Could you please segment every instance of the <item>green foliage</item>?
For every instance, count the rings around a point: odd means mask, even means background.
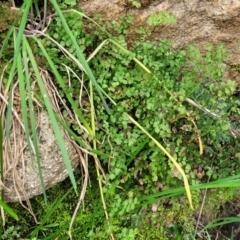
[[[148,25],[157,27],[158,26],[163,25],[161,24],[166,24],[175,23],[176,21],[176,17],[174,15],[170,15],[169,12],[165,11],[163,11],[158,14],[154,14],[150,15],[147,21]]]
[[[191,184],[195,185],[210,178],[217,179],[229,176],[234,172],[239,174],[240,159],[237,154],[239,145],[238,140],[231,135],[229,128],[235,127],[239,114],[240,101],[233,97],[237,84],[232,80],[224,81],[220,80],[225,70],[220,66],[226,57],[226,50],[220,45],[215,49],[210,45],[206,46],[206,52],[202,53],[194,45],[184,50],[173,50],[169,40],[164,40],[160,42],[149,42],[142,37],[132,44],[132,53],[128,54],[109,42],[101,47],[100,51],[90,60],[90,65],[99,85],[117,104],[116,106],[110,101],[106,102],[111,109],[111,114],[107,114],[96,89],[94,96],[96,119],[96,137],[99,147],[106,155],[100,157],[100,161],[107,174],[103,190],[106,198],[109,215],[109,224],[103,220],[103,212],[99,206],[99,197],[95,189],[87,191],[89,195],[94,194],[86,202],[86,209],[81,209],[78,214],[74,223],[73,236],[77,236],[81,232],[83,239],[108,239],[110,233],[114,233],[117,239],[145,239],[150,238],[173,239],[179,230],[173,226],[180,225],[183,232],[193,232],[195,226],[189,220],[193,215],[184,198],[172,198],[159,202],[158,210],[151,211],[149,204],[143,208],[139,206],[139,198],[145,196],[169,189],[176,188],[183,185],[181,176],[175,167],[144,133],[132,124],[124,113],[128,113],[156,139],[163,144],[179,163],[184,170]],[[34,55],[38,55],[38,65],[45,64],[48,69],[52,64],[62,77],[64,83],[67,87],[70,78],[71,84],[67,90],[67,94],[75,101],[77,106],[81,108],[79,101],[79,90],[82,86],[77,76],[82,76],[85,88],[89,90],[90,77],[62,53],[60,49],[47,38],[37,40],[47,49],[47,53],[52,62],[46,63],[38,47],[34,48]],[[40,198],[35,198],[35,210],[40,219],[45,220],[38,232],[40,236],[60,237],[67,239],[67,230],[77,199],[71,193],[64,201],[58,202],[56,214],[52,214],[53,208],[45,206]],[[87,58],[99,45],[109,35],[94,27],[92,23],[85,26],[81,17],[77,13],[69,12],[64,15],[74,38]],[[74,57],[78,56],[70,36],[63,31],[61,17],[55,17],[46,32],[71,53]],[[127,37],[132,16],[103,26],[103,29],[109,31],[120,44],[125,47],[129,45]],[[167,23],[173,23],[176,19],[167,12],[163,12],[159,14],[150,16],[147,23],[151,28],[138,30],[138,34],[142,35],[149,34],[148,29]],[[83,91],[82,98],[84,105],[84,116],[90,123],[90,106],[87,91]],[[89,140],[90,136],[82,136],[82,131],[77,124],[71,122],[71,127],[76,133]],[[153,74],[145,72],[132,59],[136,58],[149,68]],[[194,207],[199,207],[200,201],[200,192],[193,192]],[[76,1],[58,1],[62,8],[76,5]],[[199,149],[200,143],[198,133],[204,145],[204,153],[200,156]],[[62,88],[58,91],[65,102],[66,98],[66,88]],[[66,66],[72,69],[75,74],[67,75]],[[62,106],[63,114],[67,119],[68,115]],[[136,8],[138,1],[130,1]],[[190,104],[187,98],[192,100],[196,105]],[[51,195],[56,197],[56,192],[52,191]],[[153,231],[156,225],[160,231]],[[23,229],[22,233],[27,233],[27,229]],[[32,40],[31,45],[36,46]]]
[[[229,117],[240,114],[236,110],[239,104],[232,97],[236,84],[232,81],[223,82],[220,80],[224,70],[220,67],[226,55],[222,45],[213,51],[211,44],[205,48],[207,53],[203,54],[192,45],[186,50],[170,50],[171,42],[166,40],[159,43],[140,40],[133,45],[133,55],[128,55],[120,50],[115,46],[107,44],[102,47],[100,51],[91,61],[91,65],[100,86],[118,104],[116,107],[112,106],[112,115],[106,115],[97,95],[95,95],[97,122],[97,137],[101,144],[101,148],[107,153],[111,153],[110,158],[101,158],[102,166],[108,166],[109,172],[107,176],[108,183],[104,189],[108,202],[111,218],[115,218],[120,215],[125,219],[126,224],[131,218],[139,196],[155,193],[163,188],[167,189],[181,185],[181,177],[174,167],[158,149],[153,143],[148,140],[142,132],[131,124],[123,113],[127,112],[143,126],[158,140],[164,143],[168,150],[178,161],[188,175],[189,181],[193,184],[197,184],[208,175],[215,179],[228,176],[233,169],[238,173],[239,159],[232,154],[235,150],[236,142],[229,132]],[[66,14],[67,22],[73,21],[72,28],[74,34],[76,25],[76,35],[86,55],[94,49],[101,41],[101,35],[92,35],[84,32],[84,27],[81,21],[76,21],[73,14]],[[129,22],[121,20],[108,26],[109,31],[114,31],[123,46],[128,46],[124,37],[128,32],[128,23],[132,22],[129,17]],[[68,37],[61,32],[61,28],[57,18],[55,24],[51,26],[50,30],[58,41],[68,48]],[[175,18],[164,12],[164,13],[150,17],[148,23],[154,26],[164,23],[174,22]],[[198,139],[194,127],[189,120],[187,113],[191,114],[201,132],[201,138],[204,144],[204,154],[200,157]],[[218,120],[202,110],[184,102],[187,97],[191,98],[203,107],[220,116]],[[131,60],[135,57],[154,72],[153,76],[144,72]],[[52,57],[56,61],[72,64],[66,59],[61,57],[54,58],[59,55],[49,44],[50,50],[54,50]],[[119,186],[131,193],[131,197],[120,190]],[[113,231],[117,233],[119,229],[113,222]],[[69,89],[74,94],[77,88]],[[230,167],[227,159],[232,159]],[[126,227],[122,221],[121,227]],[[63,73],[65,69],[60,66]],[[75,67],[71,65],[73,69],[77,71]],[[227,149],[223,153],[222,148]]]
[[[2,240],[7,239],[5,240],[10,240],[19,239],[20,236],[18,232],[19,231],[19,227],[15,228],[16,227],[12,226],[8,228],[1,237]]]
[[[204,86],[204,97],[200,98],[201,92],[197,99],[200,104],[216,113],[221,113],[221,120],[212,119],[203,112],[186,105],[184,101],[188,96],[196,98],[196,93],[202,86],[210,70],[205,61],[201,67],[203,75],[200,79],[197,72],[186,71],[181,77],[183,67],[187,64],[186,56],[190,55],[192,48],[189,52],[179,51],[175,52],[169,51],[169,43],[164,41],[160,44],[143,42],[136,44],[134,56],[155,71],[155,78],[150,77],[131,61],[132,56],[127,56],[113,46],[109,52],[109,45],[102,49],[101,55],[92,60],[93,67],[100,73],[98,80],[101,87],[108,92],[113,100],[120,103],[114,110],[111,116],[102,115],[102,109],[97,106],[98,121],[105,133],[99,132],[99,139],[108,135],[113,149],[110,167],[109,179],[114,180],[119,184],[123,176],[125,184],[132,184],[134,178],[143,185],[140,189],[144,190],[145,194],[157,191],[152,186],[159,183],[178,185],[180,176],[174,173],[174,168],[151,142],[147,143],[144,135],[136,128],[130,124],[123,114],[125,111],[133,117],[159,140],[164,142],[167,147],[180,162],[189,174],[189,178],[195,183],[198,181],[194,172],[194,165],[204,163],[204,167],[208,168],[212,162],[206,155],[206,159],[200,159],[196,141],[197,137],[186,115],[186,111],[194,111],[193,116],[198,119],[197,124],[207,150],[209,144],[209,149],[214,138],[219,141],[223,138],[230,137],[227,126],[227,119],[231,113],[224,111],[226,105],[223,101],[231,101],[229,94],[219,94],[219,98],[215,98],[216,92],[220,92],[223,86],[219,84],[212,88],[213,84],[218,81],[219,77],[215,72],[222,73],[221,69],[216,68],[212,72],[212,81],[209,87]],[[228,87],[232,95],[233,81],[224,83],[224,88]],[[138,156],[132,159],[140,145],[144,144]],[[106,141],[104,146],[107,152],[110,151],[110,147]],[[224,54],[219,56],[219,63],[223,60]],[[187,132],[181,127],[188,126]],[[176,96],[169,94],[169,92],[176,93]],[[187,159],[195,159],[194,163]],[[213,126],[210,132],[209,125]],[[235,141],[231,137],[229,141]]]
[[[239,189],[238,191],[234,191],[231,189],[226,189],[222,188],[214,191],[214,190],[209,193],[208,196],[206,200],[205,207],[203,210],[204,220],[205,218],[208,222],[206,223],[209,223],[216,219],[218,214],[221,214],[220,210],[218,210],[220,206],[228,201],[232,201],[239,193]],[[217,209],[218,211],[215,210]]]
[[[138,1],[132,0],[128,0],[128,3],[132,5],[133,7],[140,8],[141,7],[141,3]]]
[[[140,9],[138,8],[145,8],[149,6],[151,4],[152,0],[125,0],[125,6],[128,10],[128,8],[132,9],[136,8]]]
[[[122,192],[118,193],[115,187],[120,186],[128,191],[132,191],[135,197],[144,194],[150,194],[159,191],[162,187],[167,188],[181,185],[181,177],[172,164],[168,162],[166,158],[151,142],[147,141],[145,136],[126,119],[123,113],[126,112],[132,116],[161,142],[163,142],[185,170],[192,184],[196,184],[206,176],[210,176],[214,179],[231,175],[232,168],[238,174],[239,160],[233,154],[236,150],[236,141],[229,131],[229,117],[235,115],[236,119],[239,114],[235,110],[240,105],[232,96],[236,86],[233,81],[221,82],[223,70],[220,66],[225,57],[225,51],[221,45],[214,52],[208,45],[206,54],[202,55],[197,49],[191,46],[187,51],[173,51],[169,49],[170,43],[165,41],[161,43],[138,42],[134,47],[133,55],[128,56],[112,45],[103,47],[100,54],[93,59],[92,66],[96,73],[100,73],[98,80],[100,85],[118,105],[113,109],[111,117],[104,115],[102,107],[98,105],[96,110],[100,127],[98,134],[98,139],[109,138],[100,146],[107,152],[111,151],[111,157],[102,160],[109,168],[108,180],[109,184],[105,191],[107,196],[114,196],[114,201],[110,205],[111,213],[115,211],[116,216],[124,212],[124,217],[128,213],[124,211],[126,195]],[[197,122],[197,126],[201,131],[201,138],[204,144],[204,156],[199,156],[199,147],[196,132],[186,113],[191,112],[192,117]],[[203,107],[220,116],[216,119],[202,110],[186,104],[185,100],[188,96]],[[151,69],[156,74],[152,77],[145,73],[131,60],[136,57]],[[234,161],[229,165],[230,158]],[[97,96],[95,102],[99,102]],[[222,151],[223,147],[227,151]]]
[[[68,9],[70,7],[75,7],[77,5],[77,1],[75,0],[59,0],[55,1],[57,2],[59,6],[63,9]]]

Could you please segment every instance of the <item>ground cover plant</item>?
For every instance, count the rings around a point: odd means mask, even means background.
[[[183,49],[172,49],[170,39],[159,42],[145,41],[151,33],[150,29],[161,24],[174,22],[175,18],[166,12],[151,16],[148,21],[149,29],[138,29],[135,43],[128,43],[128,28],[132,21],[131,17],[103,25],[98,17],[98,24],[89,19],[76,7],[71,11],[64,11],[76,5],[74,1],[44,1],[43,8],[45,14],[47,6],[51,18],[44,19],[44,14],[38,16],[48,24],[41,29],[24,29],[27,16],[20,18],[20,27],[17,34],[19,52],[23,51],[22,58],[16,60],[17,68],[13,67],[4,72],[9,80],[16,70],[22,80],[21,64],[26,49],[39,84],[39,88],[35,94],[38,101],[44,103],[45,90],[38,69],[44,67],[54,78],[57,91],[63,101],[57,104],[65,121],[64,126],[80,146],[91,152],[91,157],[85,175],[77,174],[73,176],[69,167],[72,184],[66,181],[45,195],[49,202],[47,206],[41,196],[33,199],[32,207],[41,224],[36,224],[33,218],[18,205],[11,205],[21,219],[18,223],[7,217],[3,239],[18,237],[26,239],[77,239],[80,233],[82,239],[195,239],[211,239],[210,227],[217,226],[217,209],[224,203],[237,195],[239,184],[239,103],[236,90],[236,83],[230,80],[223,82],[221,78],[224,72],[222,64],[228,52],[220,45],[214,49],[211,44],[206,46],[206,52],[202,53],[193,46]],[[205,202],[206,211],[210,211],[215,218],[210,219],[200,228],[191,206],[195,209],[201,209],[203,189],[219,189],[210,194]],[[51,102],[45,102],[45,106],[58,133],[57,117]],[[2,47],[3,68],[14,55],[6,47]],[[27,116],[27,107],[22,102],[23,115]],[[75,211],[76,206],[84,201],[84,206]],[[25,129],[29,127],[28,119],[24,118]],[[5,46],[14,45],[11,37]],[[22,7],[29,10],[31,6],[29,2]],[[26,88],[32,80],[26,76]],[[24,95],[24,86],[20,81],[19,85]],[[72,120],[71,115],[75,111],[77,119]],[[80,198],[75,195],[74,190],[85,194],[80,194]],[[6,40],[7,36],[5,31],[1,37]],[[229,223],[234,219],[230,219],[220,224]],[[29,39],[22,37],[28,32]],[[189,182],[191,193],[187,192]],[[86,192],[86,182],[90,179]],[[30,131],[34,132],[34,123]],[[67,163],[67,155],[63,152]],[[40,10],[35,6],[34,11]],[[7,117],[10,110],[6,110]],[[204,210],[197,215],[204,214]]]

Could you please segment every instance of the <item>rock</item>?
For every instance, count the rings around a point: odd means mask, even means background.
[[[5,145],[5,153],[8,157],[3,159],[5,160],[5,188],[5,201],[10,202],[15,202],[20,200],[25,200],[42,193],[42,189],[38,172],[38,168],[36,160],[31,158],[29,149],[27,148],[27,144],[24,138],[23,132],[15,118],[13,117],[14,126],[11,130],[10,139],[8,146]],[[64,162],[51,126],[50,120],[46,112],[40,112],[37,117],[38,123],[37,131],[39,152],[45,187],[47,189],[53,186],[57,183],[64,180],[68,175]],[[61,127],[61,132],[65,142],[65,145],[69,155],[73,170],[79,165],[79,157],[75,148],[75,147]]]
[[[203,51],[206,44],[212,43],[216,47],[219,43],[223,43],[225,47],[228,51],[229,55],[225,63],[230,66],[235,65],[240,65],[240,46],[239,42],[240,36],[240,31],[239,27],[240,23],[240,0],[221,0],[217,1],[213,0],[157,0],[137,0],[143,5],[138,9],[130,5],[128,0],[89,0],[85,2],[80,1],[79,5],[88,16],[92,16],[95,14],[101,14],[104,20],[111,21],[130,15],[134,15],[134,20],[131,26],[130,34],[134,35],[134,30],[140,26],[146,26],[148,17],[152,14],[156,14],[163,11],[167,11],[177,17],[176,23],[162,26],[154,28],[150,38],[152,40],[160,40],[166,38],[173,39],[173,47],[179,48],[183,48],[191,44],[193,44]],[[239,72],[234,78],[239,84],[240,80],[240,75]],[[232,74],[226,73],[225,78]]]

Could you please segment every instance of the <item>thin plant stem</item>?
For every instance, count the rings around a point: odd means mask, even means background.
[[[98,181],[100,192],[103,208],[108,225],[110,227],[109,217],[108,214],[105,198],[103,193],[102,180],[100,175],[99,166],[98,167],[99,163],[96,154],[94,154],[95,165],[97,174]],[[93,97],[93,89],[92,82],[90,82],[90,96],[91,114],[91,121],[92,131],[94,135],[93,138],[93,149],[97,149],[96,139],[95,136],[95,115]],[[110,235],[112,240],[114,240],[115,239],[112,233]]]

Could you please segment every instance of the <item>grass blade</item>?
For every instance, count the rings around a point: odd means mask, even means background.
[[[201,232],[207,229],[213,228],[227,224],[234,223],[238,223],[240,222],[240,218],[238,217],[230,217],[228,218],[223,218],[217,219],[212,222],[208,223],[200,232]]]
[[[218,180],[211,182],[195,185],[190,187],[190,191],[197,190],[195,191],[206,189],[228,188],[239,188],[240,186],[240,175],[236,175],[230,177]],[[161,192],[153,194],[139,198],[139,201],[142,203],[138,206],[145,206],[145,205],[153,203],[159,200],[168,198],[181,195],[185,192],[185,188],[184,187],[180,187],[180,188],[171,189]]]
[[[38,39],[34,38],[34,39],[38,44],[42,52],[46,58],[56,78],[56,79],[63,90],[67,89],[67,87],[64,82],[62,78],[54,64],[52,60],[48,54],[46,50],[43,46],[42,44]],[[92,131],[90,127],[84,118],[81,112],[75,102],[72,98],[70,94],[66,91],[65,90],[65,94],[67,98],[71,105],[71,106],[78,116],[80,120],[83,124],[86,129],[88,130],[89,134],[93,135],[92,134]]]
[[[45,216],[42,218],[41,222],[34,230],[31,234],[31,238],[36,237],[38,236],[38,232],[43,229],[45,224],[50,220],[52,215],[61,204],[62,202],[72,190],[72,188],[70,188],[60,199],[60,195],[56,197],[56,200],[49,206],[48,211],[47,211]]]
[[[60,18],[64,28],[66,32],[71,39],[74,47],[75,47],[77,56],[80,60],[83,66],[86,73],[92,82],[96,89],[105,107],[107,112],[110,114],[111,112],[105,100],[98,84],[87,62],[73,34],[69,28],[69,27],[63,14],[59,6],[56,1],[57,0],[50,0],[58,14]]]
[[[4,173],[3,158],[3,134],[2,121],[2,117],[0,117],[0,164],[1,178],[2,184],[4,181]],[[2,188],[1,193],[1,199],[4,200],[4,191]]]
[[[8,43],[8,41],[10,37],[13,33],[14,28],[15,27],[11,26],[7,33],[7,34],[2,44],[2,46],[0,52],[0,58],[1,58],[3,54],[2,54],[6,47]]]
[[[47,199],[44,181],[41,167],[37,136],[36,131],[36,127],[32,97],[32,88],[31,90],[29,71],[27,58],[26,43],[26,39],[24,36],[23,40],[22,49],[23,62],[24,64],[25,76],[23,75],[21,62],[20,60],[18,66],[19,80],[21,104],[22,115],[23,117],[26,136],[27,141],[30,154],[32,161],[34,161],[35,160],[33,154],[33,153],[29,139],[30,139],[28,117],[29,117],[30,117],[30,127],[33,139],[34,150],[34,154],[36,157],[39,175],[41,185],[43,193],[45,204],[47,204]],[[28,97],[28,103],[29,111],[27,109],[27,103],[25,99],[27,95]],[[27,88],[27,92],[26,94],[26,90]],[[29,112],[29,116],[28,115],[28,111]]]
[[[61,152],[63,157],[64,162],[69,176],[76,194],[77,192],[77,187],[72,168],[68,153],[65,147],[65,145],[59,126],[56,119],[55,114],[52,108],[51,103],[47,94],[45,87],[41,78],[40,73],[38,69],[37,64],[34,57],[31,49],[29,45],[27,39],[25,42],[28,55],[30,59],[37,81],[41,93],[43,97],[44,102],[53,128],[53,130]]]
[[[15,43],[14,50],[14,56],[12,65],[11,70],[9,75],[9,79],[8,84],[5,89],[5,94],[6,96],[9,91],[9,99],[6,117],[6,135],[7,139],[9,137],[10,129],[11,114],[12,108],[12,87],[15,71],[16,69],[18,56],[20,52],[21,42],[22,44],[22,39],[24,31],[27,21],[28,14],[31,6],[32,1],[30,0],[24,2],[22,7],[20,8],[23,9],[24,9],[17,35],[14,42]],[[13,34],[14,36],[15,38],[15,34]],[[9,90],[10,87],[10,92]]]
[[[98,180],[99,187],[102,204],[105,215],[106,220],[109,227],[110,228],[109,216],[107,208],[106,202],[103,191],[102,182],[99,169],[99,163],[97,157],[97,156],[94,157],[95,161],[95,164]],[[94,102],[93,95],[94,97],[93,90],[93,86],[91,81],[90,84],[90,94],[91,112],[91,119],[92,129],[95,137],[95,115]],[[94,138],[93,141],[93,148],[96,149],[97,149],[97,145],[96,138]],[[115,239],[113,233],[110,233],[111,239],[113,240]]]
[[[18,220],[18,216],[17,215],[12,208],[11,208],[2,200],[0,200],[0,206],[12,217],[16,220]]]

